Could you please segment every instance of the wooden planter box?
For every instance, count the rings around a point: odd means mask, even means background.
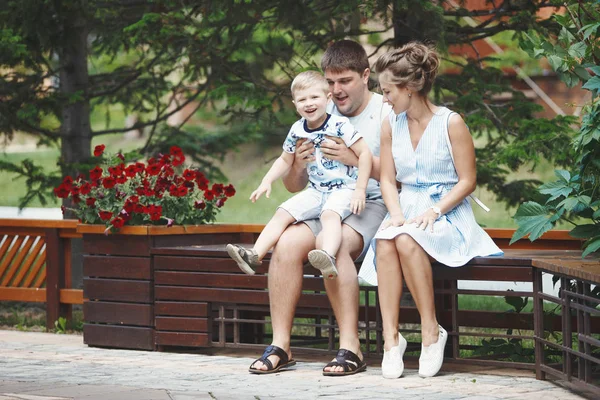
[[[84,342],[90,346],[150,350],[154,350],[157,345],[180,344],[182,332],[191,331],[204,346],[211,342],[208,338],[210,330],[210,306],[206,303],[198,304],[191,310],[188,304],[173,302],[154,302],[154,267],[151,255],[151,249],[164,247],[189,246],[238,242],[253,242],[263,226],[249,225],[222,225],[160,227],[156,226],[123,227],[117,234],[104,235],[104,227],[96,225],[79,225],[77,231],[83,235]]]

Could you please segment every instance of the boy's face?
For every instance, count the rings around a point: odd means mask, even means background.
[[[294,91],[294,104],[298,113],[304,118],[306,119],[308,127],[312,129],[318,128],[326,119],[326,109],[328,101],[331,95],[327,93],[320,87],[313,87]]]
[[[341,114],[348,117],[352,117],[358,115],[366,107],[365,103],[369,100],[368,93],[368,81],[370,70],[366,68],[362,75],[357,72],[351,70],[347,70],[340,72],[334,72],[328,69],[325,72],[325,76],[329,84],[333,101]]]

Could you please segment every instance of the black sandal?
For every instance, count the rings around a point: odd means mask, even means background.
[[[251,365],[248,370],[250,373],[259,374],[269,374],[278,372],[282,369],[295,365],[296,361],[292,358],[293,359],[288,359],[287,353],[281,348],[273,345],[269,345],[265,350],[262,356],[254,361]],[[267,366],[267,370],[260,370],[253,367],[257,361],[261,361],[265,365]],[[267,358],[272,355],[279,356],[279,362],[275,368],[270,360]]]
[[[360,359],[357,355],[349,350],[344,349],[340,349],[336,355],[336,360],[329,363],[324,367],[323,372],[323,376],[339,376],[352,375],[366,370],[367,365],[364,361]],[[325,368],[332,367],[336,367],[338,366],[343,367],[344,371],[341,372],[325,371]]]

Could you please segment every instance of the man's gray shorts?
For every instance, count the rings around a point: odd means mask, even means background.
[[[343,223],[349,226],[361,235],[363,239],[363,250],[358,259],[359,261],[365,253],[370,244],[371,241],[377,231],[387,212],[385,205],[382,199],[377,200],[367,200],[365,209],[358,215],[352,214],[343,221]],[[322,228],[320,221],[316,219],[303,221],[311,230],[316,237],[320,232]]]

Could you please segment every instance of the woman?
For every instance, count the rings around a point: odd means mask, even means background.
[[[362,268],[374,268],[376,263],[385,344],[382,371],[384,378],[399,378],[404,368],[402,359],[407,341],[398,333],[399,309],[403,278],[405,279],[421,317],[422,348],[419,363],[419,376],[431,377],[437,374],[442,365],[447,333],[436,321],[430,257],[450,267],[462,266],[475,256],[502,255],[501,251],[475,221],[467,196],[474,191],[476,183],[476,170],[474,145],[467,127],[460,116],[446,108],[433,105],[427,98],[437,73],[439,59],[435,51],[420,43],[413,42],[380,56],[375,66],[385,101],[393,107],[393,113],[383,123],[381,133],[381,191],[389,213],[371,244],[377,256],[366,257]],[[396,181],[401,182],[402,190],[398,196]]]

